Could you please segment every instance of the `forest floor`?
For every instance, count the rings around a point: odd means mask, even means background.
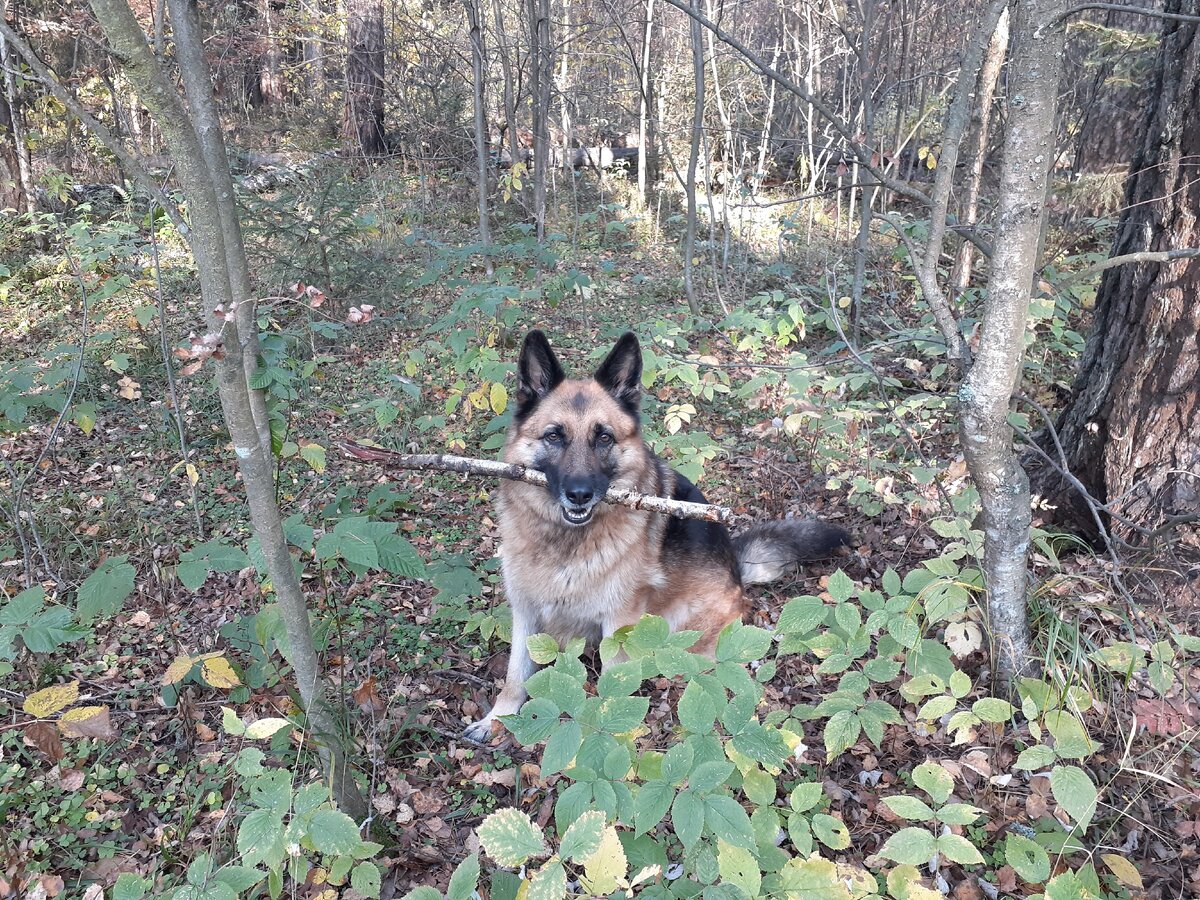
[[[733,507],[739,524],[794,515],[822,517],[855,533],[852,557],[806,567],[791,580],[751,592],[750,623],[772,628],[789,597],[824,594],[839,567],[864,591],[882,589],[889,569],[902,575],[943,554],[948,540],[935,523],[962,513],[943,501],[970,496],[947,391],[951,378],[931,348],[901,262],[881,243],[868,290],[880,309],[848,349],[828,312],[829,277],[849,256],[790,259],[744,247],[723,283],[731,314],[713,331],[697,332],[682,299],[672,220],[651,227],[608,198],[585,194],[586,213],[561,209],[559,258],[538,264],[536,245],[517,228],[491,279],[470,251],[469,212],[394,201],[376,180],[376,195],[328,202],[315,219],[326,241],[286,245],[273,230],[288,202],[261,201],[252,233],[270,293],[295,280],[319,285],[330,297],[319,307],[280,303],[263,316],[280,372],[273,389],[292,447],[280,459],[280,503],[319,533],[367,509],[394,523],[426,562],[426,577],[406,579],[378,568],[361,574],[305,559],[304,577],[348,739],[361,763],[377,825],[391,842],[380,854],[385,898],[425,883],[444,891],[456,863],[480,847],[474,830],[487,812],[514,805],[545,827],[564,776],[540,774],[540,752],[499,734],[486,749],[461,739],[462,727],[488,709],[509,653],[490,483],[446,475],[387,473],[340,457],[335,440],[369,438],[395,448],[495,457],[498,403],[487,386],[508,384],[524,330],[544,327],[569,371],[588,372],[619,332],[632,328],[655,350],[658,372],[648,392],[647,424],[657,450],[698,472],[709,501]],[[268,588],[251,566],[212,572],[192,591],[176,571],[187,549],[218,538],[243,546],[248,531],[234,467],[205,371],[180,381],[180,403],[193,456],[182,464],[158,342],[153,280],[143,265],[123,291],[95,299],[83,397],[92,421],[65,423],[47,455],[53,417],[35,410],[0,446],[47,557],[67,591],[103,560],[126,555],[138,574],[134,590],[116,615],[96,621],[80,644],[51,654],[21,654],[0,693],[0,896],[97,897],[124,872],[175,880],[202,849],[219,858],[232,845],[238,800],[230,765],[244,744],[222,729],[224,706],[248,720],[294,712],[285,669],[262,667],[251,637]],[[1200,893],[1196,656],[1179,655],[1171,690],[1116,676],[1091,662],[1093,653],[1117,641],[1152,647],[1111,585],[1106,561],[1053,541],[1035,552],[1035,618],[1043,664],[1053,674],[1080,673],[1093,690],[1086,725],[1101,749],[1088,763],[1105,789],[1098,839],[1070,867],[1093,861],[1110,896],[1182,896]],[[864,735],[829,763],[818,749],[797,756],[791,775],[821,783],[828,811],[850,829],[851,847],[828,855],[860,864],[873,857],[900,819],[880,798],[908,781],[912,766],[934,757],[956,777],[958,798],[983,810],[980,846],[1012,824],[1070,820],[1051,795],[1049,779],[1010,774],[1028,734],[984,723],[956,736],[900,702],[902,718],[877,746]],[[0,322],[11,339],[0,360],[44,359],[78,332],[77,284],[68,263],[30,254]],[[33,725],[20,706],[30,692],[77,679],[82,700],[111,708],[111,734],[72,739]],[[766,688],[764,713],[820,703],[836,680],[817,672],[818,658],[789,656]],[[941,886],[960,899],[1034,892],[1002,858],[989,853],[983,868],[945,867]],[[1196,612],[1161,603],[1172,582],[1148,565],[1126,577],[1158,633],[1197,631]],[[177,657],[225,652],[246,683],[232,692],[193,678],[177,686],[162,683]],[[122,245],[146,259],[147,232],[136,223],[112,228],[112,254],[88,242],[92,290],[120,270]],[[185,334],[192,300],[177,249],[162,245],[168,323]],[[1069,382],[1070,354],[1047,338],[1030,363],[1048,396]],[[681,684],[662,678],[650,683],[650,728],[670,730]],[[9,597],[19,591],[24,559],[14,538],[0,536],[0,579]],[[973,679],[987,680],[987,651],[969,639],[954,663]],[[1135,861],[1144,887],[1127,884],[1099,856],[1115,853]],[[365,302],[373,306],[366,324],[329,331]],[[982,615],[974,589],[962,620],[975,635]],[[820,722],[810,719],[801,738],[809,748],[822,746]],[[285,731],[270,745],[283,759],[296,754]],[[293,886],[295,896],[326,896],[316,880]],[[326,449],[318,466],[299,452],[309,443]],[[316,774],[312,756],[300,754],[299,771]]]

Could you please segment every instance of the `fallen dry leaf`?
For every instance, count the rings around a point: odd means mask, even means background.
[[[25,727],[23,734],[23,742],[27,745],[37,749],[52,762],[57,763],[64,757],[65,753],[57,730],[53,724],[46,722],[35,722]]]
[[[68,737],[90,737],[108,741],[115,739],[117,733],[111,722],[109,710],[106,706],[76,707],[68,711],[61,717],[58,724],[63,734]]]
[[[356,688],[352,692],[352,698],[361,711],[368,714],[383,712],[387,705],[378,692],[375,677],[370,676]]]

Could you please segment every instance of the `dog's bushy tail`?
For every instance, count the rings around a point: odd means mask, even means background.
[[[776,581],[798,564],[838,555],[846,555],[853,544],[850,533],[839,527],[815,520],[789,519],[754,525],[734,537],[733,541],[743,584],[758,584]]]

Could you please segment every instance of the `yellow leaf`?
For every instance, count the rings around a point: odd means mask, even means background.
[[[75,420],[85,435],[90,435],[95,425],[95,418],[92,414],[84,412],[76,413]]]
[[[936,169],[937,165],[937,159],[931,152],[926,158],[925,163],[928,169],[932,170]]]
[[[1117,878],[1125,885],[1139,889],[1143,889],[1143,882],[1140,874],[1134,865],[1127,859],[1119,854],[1101,854],[1101,858]]]
[[[496,415],[502,414],[507,406],[508,396],[506,389],[503,384],[497,382],[492,385],[490,393],[490,404],[493,411]]]
[[[99,706],[76,707],[68,711],[60,718],[58,725],[64,735],[70,737],[92,737],[110,741],[118,735],[111,723],[108,706]]]
[[[287,727],[291,724],[284,718],[263,718],[247,725],[246,730],[246,736],[252,739],[262,739],[269,738],[282,729]]]
[[[603,896],[615,892],[618,886],[624,884],[627,871],[627,862],[624,850],[616,830],[613,826],[607,825],[602,833],[600,847],[584,862],[585,874],[581,882],[590,894]]]
[[[36,692],[30,695],[24,700],[23,709],[26,713],[41,718],[49,716],[61,710],[77,700],[79,695],[79,681],[74,681],[66,684],[55,685]]]
[[[485,397],[485,392],[486,384],[475,391],[471,392],[468,396],[468,400],[474,408],[481,410],[488,406],[488,401]]]
[[[234,688],[241,684],[240,680],[227,659],[223,657],[208,659],[203,662],[202,673],[205,681],[214,688]]]
[[[193,656],[184,655],[176,658],[170,665],[162,677],[161,682],[162,685],[171,685],[177,683],[187,676],[197,661]]]
[[[193,486],[197,484],[199,480],[199,475],[197,467],[193,463],[188,463],[186,467],[186,471],[188,479]]]

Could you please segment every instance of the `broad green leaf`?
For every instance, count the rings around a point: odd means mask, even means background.
[[[717,853],[720,876],[723,882],[737,886],[750,898],[757,897],[761,886],[761,873],[759,863],[753,854],[747,849],[719,840]]]
[[[765,727],[755,722],[749,722],[738,734],[734,735],[731,743],[734,749],[748,757],[768,767],[780,768],[792,754],[785,739],[778,729]]]
[[[897,862],[917,866],[923,866],[931,860],[937,849],[936,840],[933,834],[924,828],[908,827],[891,836],[880,850],[879,855]]]
[[[598,722],[597,726],[600,730],[614,734],[622,734],[633,730],[643,723],[649,708],[649,697],[621,697],[603,698],[599,706]]]
[[[953,778],[945,768],[935,762],[927,762],[915,767],[912,774],[913,780],[916,785],[926,791],[937,804],[945,803],[953,790]]]
[[[381,893],[381,874],[377,865],[369,860],[357,864],[351,872],[351,886],[356,893],[368,898],[379,898]],[[455,880],[470,860],[474,860],[475,877],[478,875],[478,860],[476,856],[471,856],[460,865],[451,880],[449,897],[453,900],[469,900],[475,886],[472,878],[471,891],[465,894],[455,894]]]
[[[936,846],[939,853],[951,861],[966,865],[981,864],[985,861],[977,848],[966,838],[955,834],[943,834],[936,839]]]
[[[705,816],[704,822],[712,833],[731,844],[751,849],[755,847],[753,830],[748,816],[743,808],[733,798],[723,795],[710,795],[704,798]]]
[[[237,865],[227,865],[218,870],[213,877],[227,886],[237,893],[244,893],[264,879],[267,873],[258,869]]]
[[[1054,750],[1044,745],[1039,744],[1025,749],[1019,755],[1013,766],[1016,770],[1029,771],[1034,771],[1045,768],[1054,762],[1056,758]]]
[[[937,720],[954,709],[958,702],[953,696],[941,695],[929,699],[919,710],[917,714],[918,719],[925,721]]]
[[[736,620],[721,632],[718,638],[715,655],[718,662],[732,661],[737,662],[750,662],[761,658],[767,653],[772,641],[772,634],[757,626],[745,625]]]
[[[830,762],[854,744],[861,732],[861,723],[857,714],[848,710],[844,710],[832,716],[826,724],[823,734],[823,739],[826,750],[826,761]]]
[[[1043,882],[1050,876],[1051,868],[1049,857],[1045,849],[1032,840],[1012,832],[1006,835],[1004,850],[1005,860],[1024,881],[1036,884]]]
[[[781,634],[789,634],[806,635],[813,631],[825,621],[829,608],[820,598],[813,596],[802,596],[789,601],[781,610],[775,630]]]
[[[585,813],[572,824],[564,835],[560,844],[559,856],[580,863],[600,849],[602,834],[606,825],[604,813],[594,810]]]
[[[806,812],[816,805],[820,800],[823,794],[822,786],[818,783],[801,783],[794,788],[789,797],[789,803],[795,812]]]
[[[853,580],[843,571],[839,569],[830,576],[827,583],[827,590],[832,597],[840,603],[847,601],[855,594],[855,586]]]
[[[125,872],[118,876],[113,889],[112,900],[141,900],[154,884],[151,879],[143,878],[132,873]]]
[[[22,591],[10,600],[6,601],[0,608],[0,625],[20,626],[29,623],[44,605],[45,591],[39,585]]]
[[[909,820],[930,822],[934,817],[934,812],[928,805],[918,798],[909,796],[894,796],[884,798],[883,802],[897,815]]]
[[[1001,699],[988,697],[977,700],[972,707],[972,712],[984,722],[999,723],[1005,722],[1012,718],[1013,708],[1009,702]]]
[[[527,887],[523,892],[518,891],[518,897],[522,900],[562,900],[566,895],[566,874],[562,863],[557,858],[553,858],[532,876]]]
[[[723,760],[711,760],[700,763],[688,776],[688,788],[697,793],[708,793],[725,783],[734,770],[734,764]]]
[[[1066,872],[1054,877],[1046,886],[1044,894],[1045,900],[1095,900],[1096,895],[1086,888],[1075,873]]]
[[[677,711],[680,724],[689,731],[699,734],[706,734],[711,730],[717,714],[717,708],[706,689],[697,681],[690,681],[679,701]]]
[[[527,649],[534,662],[540,665],[549,665],[556,659],[560,649],[557,640],[549,634],[539,633],[530,636],[527,640]]]
[[[1119,642],[1094,650],[1089,657],[1112,671],[1122,674],[1129,674],[1141,667],[1145,660],[1145,652],[1135,644],[1127,642]]]
[[[333,856],[351,855],[361,842],[358,825],[346,814],[334,809],[320,809],[315,812],[310,820],[309,835],[316,849],[322,853]]]
[[[574,720],[567,720],[556,727],[546,742],[541,763],[541,772],[544,777],[560,772],[572,763],[580,747],[582,740],[582,726]]]
[[[1098,745],[1090,740],[1083,725],[1077,716],[1067,710],[1050,710],[1045,716],[1046,726],[1055,739],[1054,749],[1059,758],[1085,759],[1098,749]]]
[[[842,850],[850,846],[851,838],[847,827],[841,819],[822,813],[818,813],[812,816],[810,824],[815,837],[832,850]]]
[[[116,613],[133,590],[136,572],[133,566],[127,563],[128,556],[124,555],[106,560],[83,582],[78,591],[77,611],[81,622],[88,623],[100,616],[108,617]]]
[[[983,810],[972,805],[960,803],[953,803],[941,807],[937,812],[937,820],[943,823],[951,825],[967,825],[972,824],[983,814]]]
[[[286,856],[285,839],[285,832],[281,813],[271,809],[256,809],[247,814],[239,826],[237,840],[237,847],[243,864],[251,867],[263,862],[269,869],[278,866]]]
[[[680,784],[687,776],[693,767],[694,757],[693,738],[676,744],[663,756],[661,771],[663,780],[674,785]]]
[[[677,794],[672,805],[672,826],[675,833],[682,843],[685,850],[690,852],[701,836],[705,819],[705,807],[703,799],[689,791],[684,791]]]
[[[1095,813],[1098,796],[1097,789],[1088,774],[1081,768],[1074,766],[1055,766],[1051,772],[1051,788],[1054,798],[1085,831]]]
[[[547,850],[542,834],[527,814],[514,808],[505,808],[492,813],[479,826],[477,833],[484,850],[499,864],[505,866],[520,866],[530,858],[544,856]]]
[[[758,807],[769,807],[774,803],[777,793],[777,785],[774,777],[763,769],[756,767],[744,773],[743,778],[742,788],[748,798]]]
[[[656,826],[664,817],[670,808],[676,793],[672,785],[660,780],[652,780],[643,784],[637,791],[634,802],[634,817],[635,835],[643,834]]]

